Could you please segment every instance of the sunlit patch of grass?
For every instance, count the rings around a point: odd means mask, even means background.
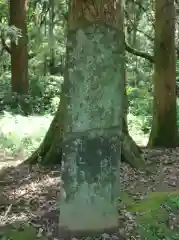
[[[19,115],[14,115],[8,112],[4,112],[4,114],[0,116],[0,149],[4,149],[9,152],[12,153],[19,151],[23,151],[26,157],[30,155],[39,145],[43,139],[45,134],[48,129],[51,122],[54,117],[50,115],[40,116],[31,116],[27,117]],[[144,135],[140,129],[141,123],[140,119],[130,114],[128,116],[129,130],[131,135],[137,143],[141,145],[145,145],[147,141],[147,135]]]
[[[49,115],[43,116],[34,116],[26,117],[19,115],[13,115],[7,112],[4,113],[4,114],[0,116],[0,149],[5,149],[6,151],[13,152],[18,150],[22,150],[25,154],[27,156],[34,150],[38,147],[40,143],[43,139],[45,134],[48,129],[53,117]]]
[[[144,133],[141,129],[142,123],[142,119],[139,117],[137,117],[131,114],[128,114],[128,125],[129,131],[135,142],[139,145],[145,146],[146,145],[148,140],[149,134],[144,134]]]

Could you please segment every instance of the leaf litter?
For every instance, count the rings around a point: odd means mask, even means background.
[[[0,171],[0,232],[2,232],[8,227],[16,229],[20,229],[26,226],[33,226],[36,230],[36,236],[38,240],[43,236],[47,239],[59,240],[59,210],[58,206],[61,196],[61,181],[60,166],[57,165],[50,169],[44,168],[36,165],[36,166],[29,167],[28,165],[21,164],[17,166],[5,167]],[[143,155],[146,160],[148,166],[149,172],[147,173],[143,171],[136,170],[124,163],[121,164],[121,186],[119,187],[121,192],[126,191],[136,200],[145,199],[150,192],[167,192],[179,190],[179,148],[174,149],[143,149]],[[104,233],[97,239],[119,239],[116,234],[111,235]],[[124,213],[131,221],[131,215],[124,211]],[[6,153],[3,156],[3,161],[6,162]],[[0,161],[2,162],[2,153]]]

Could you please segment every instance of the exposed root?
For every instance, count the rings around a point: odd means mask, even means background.
[[[132,167],[138,169],[145,169],[146,164],[141,154],[141,150],[140,149],[129,134],[125,134],[124,138],[122,142],[122,161],[126,162],[127,163]]]

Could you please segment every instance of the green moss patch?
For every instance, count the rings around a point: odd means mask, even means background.
[[[46,238],[37,236],[37,230],[31,226],[25,226],[19,229],[14,229],[13,227],[7,226],[9,227],[2,229],[4,230],[0,230],[0,239],[9,240],[38,240],[46,240]]]
[[[128,194],[124,193],[121,198],[125,206],[127,211],[133,214],[136,214],[136,219],[138,231],[141,237],[141,239],[152,240],[162,239],[171,240],[179,239],[179,191],[172,192],[153,192],[148,195],[143,201],[137,202],[131,198]]]

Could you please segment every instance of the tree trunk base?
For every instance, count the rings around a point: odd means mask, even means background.
[[[46,165],[61,164],[62,156],[62,152],[60,146],[60,139],[56,139],[49,145],[46,141],[42,142],[41,146],[26,160],[26,164],[27,163],[31,165],[36,164]],[[139,147],[132,138],[129,134],[125,134],[122,143],[122,161],[127,163],[128,164],[133,168],[140,169],[145,169],[146,165],[144,160],[141,154],[141,151]]]
[[[25,162],[31,165],[38,164],[44,165],[48,165],[61,164],[62,156],[62,152],[60,146],[56,146],[56,141],[52,142],[52,144],[48,145],[50,144],[45,143],[45,140],[40,146]],[[61,143],[57,144],[60,145],[60,144]]]

